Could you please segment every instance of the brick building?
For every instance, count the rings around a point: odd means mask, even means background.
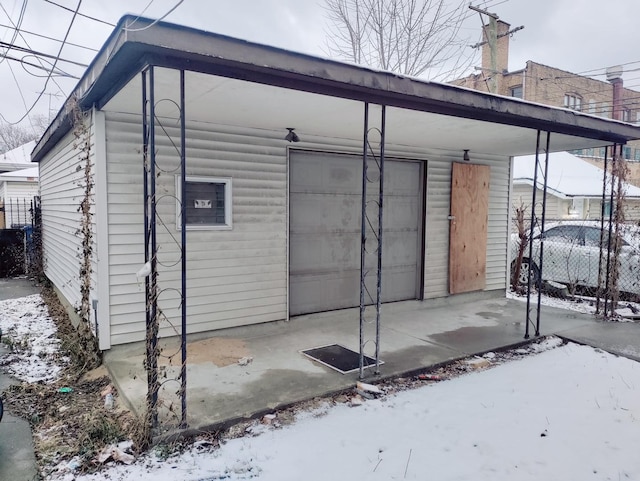
[[[595,79],[531,61],[527,61],[524,69],[508,71],[509,45],[509,24],[498,20],[495,55],[493,59],[489,42],[485,40],[482,46],[482,64],[478,74],[473,74],[450,83],[477,90],[494,92],[501,95],[520,98],[530,101],[553,106],[569,108],[593,115],[620,120],[640,125],[640,92],[623,87],[622,67],[608,68],[606,81]],[[629,161],[630,175],[628,179],[630,183],[640,186],[640,142],[631,142],[623,148],[623,156]],[[605,152],[605,148],[599,149],[587,149],[571,152],[602,168]],[[485,26],[485,35],[489,26]]]

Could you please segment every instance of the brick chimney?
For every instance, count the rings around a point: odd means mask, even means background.
[[[494,70],[501,74],[508,71],[509,43],[509,35],[506,35],[510,28],[510,24],[499,20],[495,20],[491,19],[490,23],[483,26],[483,42],[487,42],[482,45],[482,68],[486,75],[492,74]],[[492,57],[492,52],[496,56]],[[491,49],[494,44],[495,48]]]
[[[623,121],[623,107],[622,103],[623,97],[623,81],[622,77],[623,71],[623,66],[616,66],[607,68],[606,75],[607,80],[611,83],[613,88],[612,109],[612,119]]]

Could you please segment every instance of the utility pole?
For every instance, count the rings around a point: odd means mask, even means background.
[[[490,55],[490,59],[489,68],[491,77],[488,82],[488,88],[491,93],[497,93],[497,75],[503,73],[498,70],[498,39],[512,34],[524,28],[524,26],[520,26],[502,33],[498,34],[498,23],[499,17],[495,14],[475,6],[469,4],[469,8],[479,13],[482,22],[482,26],[485,40],[470,47],[477,48],[488,44]],[[485,22],[483,15],[489,18],[488,23]]]

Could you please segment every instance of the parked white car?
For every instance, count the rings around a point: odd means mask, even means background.
[[[600,257],[601,225],[599,221],[564,221],[545,224],[545,234],[540,235],[540,229],[535,229],[533,236],[533,254],[530,262],[528,243],[525,249],[519,280],[520,284],[526,284],[531,269],[533,285],[540,279],[558,282],[571,286],[582,286],[597,289]],[[619,291],[634,294],[640,294],[640,227],[632,225],[624,225],[620,230],[620,238],[622,243],[618,284]],[[513,272],[520,242],[517,234],[512,234],[510,245],[512,262],[511,267]],[[544,241],[543,270],[540,273],[540,241]],[[608,239],[608,224],[604,226],[604,239]]]

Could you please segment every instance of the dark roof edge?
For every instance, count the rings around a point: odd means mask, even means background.
[[[75,88],[71,97],[79,98],[80,108],[87,109],[95,105],[99,108],[147,64],[196,71],[300,90],[398,107],[524,127],[601,140],[605,143],[621,143],[640,138],[640,127],[582,114],[572,111],[486,93],[447,84],[431,82],[289,51],[187,27],[128,15],[121,19]],[[37,162],[70,130],[72,102],[67,101],[34,149],[32,159]],[[135,20],[136,28],[127,29]]]

